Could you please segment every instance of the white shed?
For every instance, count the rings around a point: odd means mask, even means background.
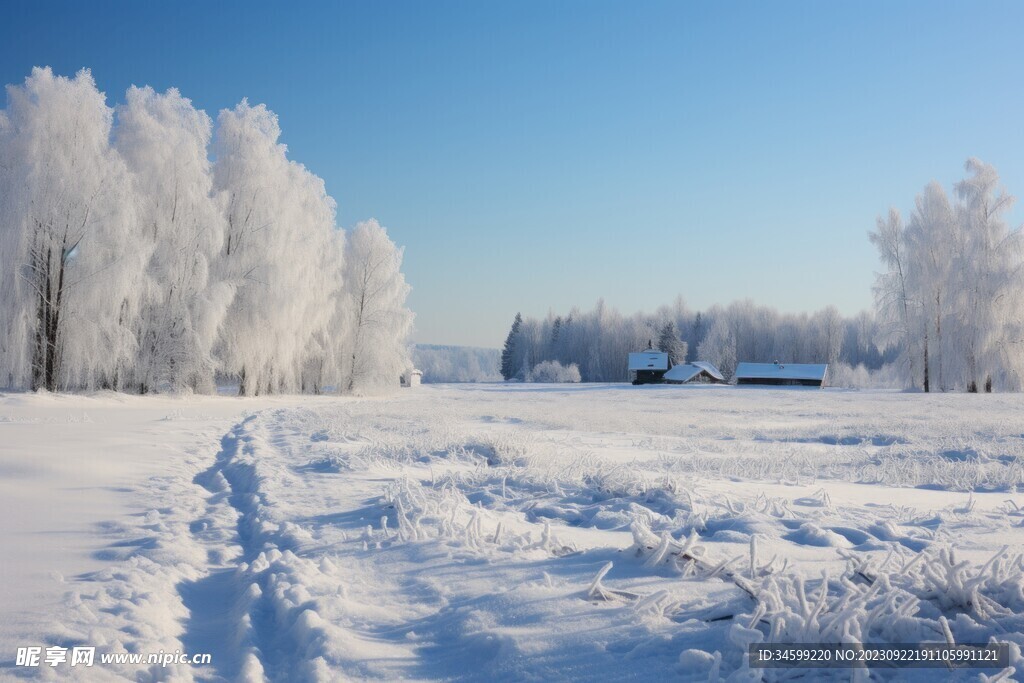
[[[401,383],[403,387],[415,387],[420,385],[422,380],[422,371],[414,368],[407,371],[402,376],[402,381]]]

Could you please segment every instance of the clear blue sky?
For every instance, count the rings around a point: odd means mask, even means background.
[[[246,97],[278,112],[291,156],[324,178],[338,205],[341,226],[376,216],[405,249],[419,342],[499,346],[516,311],[537,316],[604,299],[624,311],[649,310],[682,294],[694,309],[745,297],[792,312],[835,304],[846,314],[868,307],[877,260],[865,234],[890,204],[909,212],[915,195],[931,178],[952,184],[972,154],[996,165],[1009,189],[1024,194],[1024,2],[679,2],[527,1],[258,3],[128,2],[8,2],[0,26],[0,82],[21,82],[33,65],[49,65],[64,75],[88,66],[113,104],[130,84],[176,87],[212,115]]]

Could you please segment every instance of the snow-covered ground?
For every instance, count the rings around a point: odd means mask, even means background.
[[[0,677],[81,677],[81,669],[15,666],[15,650],[22,645],[96,645],[98,652],[209,652],[210,666],[95,665],[89,680],[580,679],[746,677],[746,644],[759,641],[984,642],[992,638],[1011,643],[1011,663],[1021,669],[1018,645],[1024,643],[1024,419],[1024,395],[922,395],[825,390],[601,385],[425,386],[380,399],[286,397],[266,399],[16,395],[0,396]],[[900,680],[936,678],[934,669],[871,672]],[[776,669],[754,672],[771,680],[801,673]],[[976,678],[977,672],[941,672],[941,677]]]

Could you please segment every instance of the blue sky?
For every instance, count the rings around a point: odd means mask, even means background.
[[[516,311],[534,315],[592,304],[600,297],[624,311],[649,310],[682,294],[694,309],[745,297],[788,311],[813,310],[832,303],[848,315],[870,306],[873,273],[879,265],[865,234],[890,204],[909,212],[915,194],[932,178],[948,186],[959,178],[968,155],[994,163],[1011,191],[1024,192],[1023,2],[606,2],[602,1],[263,3],[124,2],[6,2],[0,33],[0,82],[21,82],[33,65],[48,65],[66,75],[88,66],[113,104],[130,84],[175,87],[212,115],[246,97],[277,111],[291,156],[325,179],[344,227],[375,216],[404,247],[418,342],[499,346]]]

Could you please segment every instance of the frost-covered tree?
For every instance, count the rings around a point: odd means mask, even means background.
[[[27,385],[30,376],[31,356],[29,340],[32,321],[32,309],[23,289],[24,285],[21,281],[22,241],[23,235],[13,200],[18,184],[8,149],[11,144],[11,134],[7,113],[0,109],[0,387],[17,387]]]
[[[235,297],[225,319],[218,349],[224,371],[239,377],[242,395],[300,389],[303,370],[315,345],[316,335],[328,326],[334,310],[333,300],[341,284],[339,265],[331,260],[335,218],[335,203],[326,193],[323,181],[300,164],[288,160],[286,147],[278,142],[280,131],[277,117],[263,105],[251,106],[244,100],[236,108],[220,112],[215,140],[214,188],[226,195],[226,231],[217,276],[235,287]]]
[[[814,355],[830,364],[835,364],[840,361],[845,328],[843,319],[838,310],[833,306],[829,306],[814,314],[810,322],[811,327],[816,333],[817,348]]]
[[[955,350],[950,347],[956,342],[948,331],[952,303],[947,293],[955,287],[951,255],[957,240],[957,223],[953,207],[940,184],[932,181],[916,199],[915,209],[907,226],[905,238],[908,252],[914,255],[908,266],[908,285],[913,297],[912,306],[913,329],[920,335],[919,347],[921,352],[922,385],[926,391],[947,389],[947,379],[952,379],[952,372],[945,366],[954,361]],[[945,321],[947,334],[943,334]]]
[[[732,379],[735,373],[737,363],[736,346],[736,340],[728,323],[724,317],[718,317],[712,325],[704,339],[698,347],[698,359],[709,361],[719,368],[727,381]]]
[[[61,388],[120,387],[124,370],[136,355],[134,334],[142,289],[145,252],[139,238],[132,184],[124,163],[110,143],[113,114],[87,69],[70,78],[55,76],[49,68],[35,68],[22,86],[8,86],[8,104],[0,131],[0,159],[4,168],[0,201],[0,266],[4,288],[0,303],[0,334],[3,338],[0,373],[9,383],[53,390]]]
[[[863,365],[866,371],[879,368],[882,364],[877,342],[879,335],[877,319],[871,311],[862,311],[851,319],[845,320],[843,325],[844,331],[839,361],[853,368]]]
[[[970,175],[955,186],[958,202],[957,213],[962,237],[957,252],[958,285],[954,292],[958,305],[963,357],[962,379],[969,391],[991,390],[994,381],[1004,388],[1019,389],[1024,375],[1022,364],[1021,308],[1024,295],[1022,280],[1022,245],[1020,229],[1010,230],[1006,222],[1006,214],[1016,200],[1002,189],[996,169],[973,157],[965,165]]]
[[[327,251],[324,255],[324,267],[326,271],[334,273],[338,279],[341,286],[325,305],[330,312],[329,321],[326,327],[319,328],[314,332],[306,349],[301,367],[300,390],[304,393],[320,394],[329,386],[340,389],[343,370],[341,357],[350,339],[351,332],[348,317],[348,305],[342,280],[346,241],[346,234],[340,229],[333,232]]]
[[[668,354],[670,365],[676,365],[685,362],[688,350],[687,343],[681,340],[679,336],[678,330],[674,321],[668,321],[662,325],[658,337],[657,346],[659,350]]]
[[[211,120],[174,88],[161,95],[149,88],[130,88],[124,105],[118,107],[115,145],[130,169],[138,201],[136,219],[140,227],[139,240],[149,254],[145,283],[141,291],[142,307],[136,331],[138,354],[130,382],[142,393],[159,387],[208,391],[213,387],[215,362],[211,351],[234,292],[230,285],[211,278],[211,266],[222,248],[226,230],[224,208],[212,192],[212,173],[207,151],[211,135]]]
[[[349,334],[341,354],[343,387],[349,392],[377,391],[398,385],[400,374],[409,366],[408,337],[412,327],[413,315],[404,304],[410,290],[401,271],[403,250],[392,242],[384,229],[374,219],[358,224],[349,234],[346,242],[344,271],[346,320]]]
[[[912,297],[909,279],[910,262],[908,257],[905,231],[900,213],[895,209],[891,209],[886,218],[878,217],[875,231],[868,234],[878,250],[880,259],[886,270],[877,275],[874,290],[876,305],[881,325],[882,339],[899,350],[900,362],[912,386],[916,385],[918,375],[916,370],[920,365],[917,359],[918,338],[916,334],[918,313],[917,303]]]
[[[879,219],[877,231],[870,234],[886,270],[878,276],[875,290],[879,315],[890,342],[900,351],[910,386],[921,386],[925,391],[955,389],[971,391],[1020,388],[1024,372],[1024,283],[1022,279],[1024,260],[1020,230],[1010,230],[1004,218],[1014,199],[1002,190],[995,168],[971,158],[966,165],[970,176],[957,184],[955,206],[938,183],[930,183],[916,200],[914,214],[905,230],[894,209],[887,220]]]

